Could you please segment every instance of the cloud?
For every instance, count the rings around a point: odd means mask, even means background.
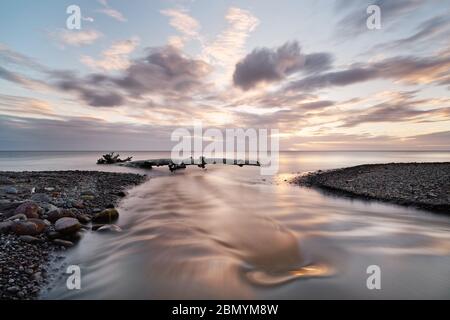
[[[83,55],[80,60],[80,61],[93,69],[108,71],[119,70],[124,70],[130,66],[129,54],[132,53],[139,44],[139,38],[133,37],[132,39],[121,41],[115,42],[111,47],[101,53],[101,59],[95,59],[89,56]]]
[[[162,95],[181,95],[185,93],[191,96],[198,90],[206,91],[204,79],[211,71],[210,66],[204,62],[186,57],[173,47],[149,48],[147,56],[131,61],[128,67],[117,75],[109,76],[104,74],[96,73],[81,78],[71,73],[64,72],[60,73],[53,73],[52,77],[56,80],[56,86],[62,90],[78,93],[81,99],[85,101],[88,105],[109,107],[122,105],[126,102],[127,98],[138,99],[143,95],[151,93]]]
[[[350,8],[348,13],[345,14],[344,17],[339,20],[338,25],[337,32],[341,37],[348,38],[355,37],[363,33],[368,31],[366,24],[367,16],[366,10],[369,5],[376,5],[380,7],[382,19],[383,27],[402,16],[402,15],[409,14],[426,3],[426,1],[418,0],[398,0],[394,1],[388,0],[378,0],[369,2],[367,1],[348,1],[340,0],[336,3],[336,7],[340,11],[344,9]]]
[[[18,116],[27,116],[31,115],[34,116],[55,117],[56,115],[54,111],[52,106],[47,102],[39,99],[17,96],[14,95],[0,94],[0,111],[5,114],[13,115]]]
[[[307,74],[315,74],[330,69],[333,61],[333,56],[328,53],[324,53],[302,54],[300,45],[295,41],[288,42],[281,46],[273,49],[265,48],[255,49],[239,62],[236,65],[233,77],[234,84],[244,90],[248,90],[256,86],[261,83],[267,83],[278,82],[286,78],[290,75],[301,71]]]
[[[356,116],[354,112],[343,120],[341,127],[350,128],[361,124],[368,123],[393,122],[416,121],[420,121],[420,119],[427,119],[429,122],[433,116],[440,116],[440,121],[446,120],[450,115],[450,107],[422,110],[413,107],[414,102],[404,101],[400,103],[392,103],[390,102],[378,104],[370,108],[363,111]]]
[[[169,44],[178,48],[182,48],[186,42],[195,39],[199,39],[199,33],[200,25],[197,20],[190,16],[187,11],[180,9],[166,9],[161,11],[162,14],[170,18],[170,25],[182,34],[182,36],[172,36],[169,40]]]
[[[287,43],[278,48],[274,49],[263,48],[254,50],[236,65],[233,77],[234,84],[242,89],[247,90],[261,83],[268,83],[278,81],[285,78],[289,75],[298,71],[305,64],[305,58],[301,51],[299,44],[296,42],[290,42],[292,43]]]
[[[439,16],[435,16],[421,23],[417,28],[416,32],[410,36],[387,43],[374,46],[374,49],[382,50],[404,48],[404,46],[413,45],[417,45],[417,42],[422,42],[428,40],[435,40],[436,37],[439,36],[447,37],[450,27],[450,18],[446,15]]]
[[[353,64],[346,70],[330,72],[312,75],[307,77],[290,83],[286,89],[291,90],[310,91],[337,86],[345,86],[349,85],[377,79],[393,79],[410,85],[435,83],[436,84],[444,84],[448,77],[450,70],[450,56],[438,57],[423,57],[421,58],[409,56],[400,56],[398,57],[388,58],[380,61],[367,64]]]
[[[251,32],[253,32],[259,24],[259,20],[249,11],[235,7],[229,8],[225,17],[228,23],[227,28],[222,32],[211,42],[204,45],[201,56],[204,60],[213,65],[217,65],[225,69],[223,75],[219,80],[225,82],[229,80],[233,72],[236,62],[243,56],[245,43]]]
[[[170,136],[175,127],[171,127],[152,125],[138,125],[130,123],[111,123],[101,119],[84,117],[76,117],[64,119],[41,119],[0,115],[0,150],[89,150],[98,151],[99,147],[103,150],[170,150],[171,143]]]
[[[127,20],[123,14],[119,11],[110,7],[107,1],[108,0],[100,0],[98,1],[102,4],[103,8],[98,10],[98,12],[100,12],[118,21],[122,22],[126,22]]]
[[[51,37],[52,37],[58,41],[63,45],[78,46],[88,45],[94,43],[98,39],[103,36],[100,32],[92,29],[88,30],[72,30],[62,29],[57,32],[50,33]]]

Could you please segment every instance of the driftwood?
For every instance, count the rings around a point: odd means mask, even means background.
[[[132,157],[129,157],[124,159],[120,159],[120,154],[116,154],[113,152],[101,156],[103,157],[97,160],[97,164],[112,164],[128,162],[132,160]]]
[[[180,169],[184,169],[190,165],[196,165],[201,168],[205,168],[207,164],[221,164],[236,165],[241,167],[246,166],[260,166],[260,163],[258,161],[244,160],[240,160],[221,158],[209,158],[201,157],[198,159],[190,158],[182,160],[173,161],[172,159],[160,159],[146,160],[134,161],[124,164],[129,167],[139,168],[146,169],[152,169],[153,167],[168,166],[169,170],[173,172],[174,171]]]

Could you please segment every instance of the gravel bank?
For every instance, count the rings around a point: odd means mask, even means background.
[[[64,258],[64,251],[77,243],[85,232],[116,230],[111,223],[117,218],[119,213],[114,207],[120,199],[126,196],[126,189],[144,181],[145,176],[135,174],[88,171],[50,171],[46,172],[0,172],[0,299],[32,299],[37,297],[41,289],[47,284],[49,279],[56,270],[53,263]]]
[[[293,182],[305,186],[316,187],[339,194],[379,200],[404,205],[450,214],[450,162],[443,163],[396,163],[363,165],[327,171],[319,171],[295,178]]]

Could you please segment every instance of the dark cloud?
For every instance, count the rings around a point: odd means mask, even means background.
[[[409,84],[428,83],[432,83],[441,84],[445,83],[446,76],[450,71],[450,57],[426,57],[422,58],[412,57],[400,57],[387,58],[381,61],[368,64],[355,64],[346,70],[325,73],[312,75],[296,81],[294,81],[287,86],[286,90],[291,91],[309,91],[336,86],[344,86],[377,79],[390,79],[399,80]]]
[[[289,75],[298,71],[304,66],[305,58],[301,52],[301,48],[297,42],[289,42],[273,50],[266,48],[255,49],[236,65],[233,77],[234,84],[242,89],[247,90],[255,86],[260,83],[264,82],[268,83],[278,81],[285,78]]]
[[[155,92],[167,95],[179,95],[188,92],[191,96],[196,90],[205,89],[204,77],[211,72],[211,67],[205,62],[185,57],[177,50],[171,47],[149,49],[145,57],[133,61],[129,67],[120,74],[116,75],[100,74],[93,74],[83,77],[78,77],[74,74],[69,72],[54,72],[52,78],[56,78],[55,85],[62,90],[78,93],[79,97],[90,106],[107,107],[119,106],[125,104],[128,98],[140,98],[142,95]]]

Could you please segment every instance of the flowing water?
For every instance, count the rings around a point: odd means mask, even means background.
[[[241,298],[245,299],[380,298],[450,298],[450,217],[394,205],[337,197],[315,190],[292,185],[285,181],[302,172],[371,163],[426,161],[450,161],[450,152],[287,152],[280,155],[280,173],[274,177],[261,176],[257,167],[209,166],[204,170],[192,167],[172,173],[166,168],[157,168],[147,173],[150,180],[131,190],[129,196],[120,203],[119,210],[121,215],[117,223],[124,231],[118,234],[105,234],[87,232],[77,246],[69,250],[64,265],[80,265],[82,278],[80,290],[67,290],[64,272],[51,284],[51,288],[42,294],[43,299],[84,299]],[[94,164],[100,153],[0,153],[0,170],[63,170],[67,169],[100,170]],[[381,290],[369,290],[366,285],[367,267],[375,264],[381,268]],[[134,152],[135,159],[166,158],[167,154]],[[139,170],[113,166],[100,168],[105,170],[143,172]]]

